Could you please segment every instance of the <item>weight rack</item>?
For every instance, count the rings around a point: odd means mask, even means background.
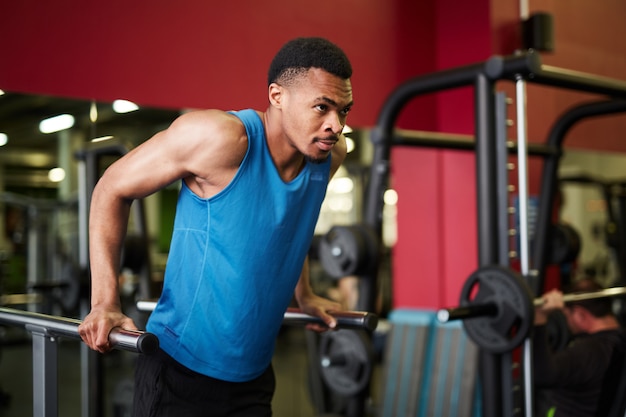
[[[412,99],[418,96],[466,86],[474,86],[475,127],[473,148],[476,154],[478,253],[478,266],[496,265],[509,266],[509,259],[500,248],[508,246],[509,234],[503,225],[508,224],[508,207],[503,204],[498,178],[500,174],[498,149],[502,149],[498,132],[500,124],[495,87],[496,82],[502,80],[516,82],[522,80],[532,83],[606,96],[600,101],[579,105],[562,115],[553,126],[545,146],[531,146],[523,152],[543,155],[544,165],[538,212],[535,226],[534,247],[530,261],[529,281],[533,276],[531,286],[535,292],[542,287],[547,263],[546,246],[557,181],[557,172],[565,134],[577,122],[588,117],[617,113],[626,111],[626,82],[579,72],[542,65],[539,54],[530,50],[524,53],[505,57],[495,56],[483,62],[415,77],[403,83],[391,93],[383,105],[377,123],[371,134],[374,151],[369,184],[365,196],[365,222],[380,237],[382,233],[383,196],[389,180],[391,147],[395,145],[426,146],[451,147],[459,145],[458,141],[422,141],[414,135],[394,130],[395,123],[403,107]],[[483,416],[488,417],[513,416],[513,386],[511,369],[512,353],[496,354],[480,352],[483,393]],[[368,297],[365,307],[373,305],[373,294],[376,287],[376,271],[362,279]],[[472,148],[466,143],[460,143],[461,147]]]

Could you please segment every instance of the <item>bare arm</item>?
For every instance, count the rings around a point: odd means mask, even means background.
[[[126,233],[131,204],[133,200],[147,196],[180,179],[184,179],[192,190],[201,197],[207,197],[217,192],[229,182],[244,154],[247,144],[243,127],[229,115],[216,111],[207,111],[181,116],[166,130],[159,133],[133,150],[110,166],[98,182],[93,192],[89,220],[91,283],[91,311],[78,329],[82,338],[91,348],[101,352],[109,351],[108,335],[113,327],[135,329],[136,325],[121,310],[118,283],[121,249]]]
[[[307,256],[300,277],[295,290],[295,298],[301,310],[308,314],[318,316],[331,328],[336,327],[336,320],[327,313],[330,311],[338,311],[342,309],[341,304],[316,295],[313,293],[310,283],[309,260]],[[333,149],[332,154],[330,173],[330,178],[332,178],[345,158],[347,152],[345,138],[342,136]],[[315,325],[307,325],[307,328],[318,331],[323,331],[327,329],[322,326]]]

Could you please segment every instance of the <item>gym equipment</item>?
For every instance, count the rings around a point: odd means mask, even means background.
[[[376,329],[378,322],[378,317],[375,313],[352,311],[329,312],[329,314],[337,319],[337,329],[353,329],[371,331]],[[284,315],[283,325],[295,325],[299,326],[309,324],[320,324],[324,325],[324,323],[320,318],[303,313],[297,308],[288,308]],[[139,300],[136,305],[139,311],[152,312],[156,306],[156,301]]]
[[[554,265],[560,265],[566,263],[572,262],[577,259],[581,249],[581,243],[580,236],[576,230],[572,226],[560,223],[562,224],[553,224],[550,230],[551,234],[551,244],[549,248],[550,252],[549,262]]]
[[[480,393],[478,377],[478,348],[467,336],[463,330],[461,322],[439,323],[436,319],[436,312],[432,310],[414,309],[396,309],[389,313],[390,330],[386,339],[385,352],[382,369],[381,404],[378,415],[382,417],[407,416],[421,417],[434,416],[480,417]]]
[[[456,319],[477,318],[472,320],[463,320],[463,326],[468,335],[478,346],[492,353],[500,353],[509,352],[521,345],[528,335],[533,324],[534,312],[531,292],[528,286],[520,275],[506,268],[499,266],[490,266],[480,268],[467,279],[461,291],[460,303],[461,307],[453,309],[438,310],[437,317],[441,323]]]
[[[32,339],[33,373],[33,417],[58,417],[58,374],[57,351],[58,339],[63,337],[81,340],[78,332],[79,320],[7,308],[0,308],[0,323],[23,327],[31,333]],[[114,349],[125,350],[138,353],[149,354],[154,353],[159,347],[158,339],[153,334],[119,329],[114,329],[110,334],[109,339]]]
[[[73,339],[82,340],[77,329],[81,322],[80,320],[14,309],[2,307],[0,307],[0,322],[17,326],[21,326],[32,333],[36,333],[41,332],[43,336],[52,338],[57,337],[65,337]],[[109,339],[114,349],[146,354],[152,354],[158,350],[159,344],[158,338],[153,334],[140,331],[115,328],[110,332]]]
[[[568,345],[572,338],[572,334],[568,324],[567,319],[563,312],[559,310],[556,310],[549,313],[547,319],[546,327],[549,345],[555,352],[563,349]]]
[[[337,393],[347,397],[356,395],[369,385],[374,360],[372,347],[367,335],[362,332],[346,330],[339,330],[321,334],[318,354],[321,367],[321,375],[327,386]]]
[[[437,319],[441,322],[447,322],[453,320],[462,320],[469,337],[481,348],[493,353],[499,353],[510,352],[521,344],[527,337],[533,324],[535,307],[539,307],[544,303],[541,298],[532,298],[531,292],[522,276],[515,271],[499,266],[488,266],[479,269],[469,277],[464,286],[462,292],[460,307],[438,310]],[[615,287],[591,292],[564,294],[563,299],[566,304],[588,300],[626,295],[626,287]]]
[[[365,225],[353,225],[351,226],[333,226],[322,238],[319,243],[318,254],[321,263],[325,271],[332,277],[336,279],[352,275],[360,275],[371,271],[377,256],[377,244],[378,240],[372,230]]]
[[[378,322],[378,317],[376,314],[368,312],[346,311],[342,311],[340,312],[332,312],[329,314],[336,318],[337,322],[337,329],[344,329],[365,330],[371,332],[376,329]],[[283,323],[285,325],[304,325],[312,323],[320,324],[324,324],[320,318],[305,314],[294,308],[290,308],[285,312]]]

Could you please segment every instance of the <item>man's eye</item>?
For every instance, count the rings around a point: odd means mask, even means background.
[[[351,110],[351,108],[349,107],[344,109],[340,112],[344,115],[347,115]]]
[[[316,108],[321,111],[324,112],[328,110],[328,106],[324,104],[320,104],[316,105]]]

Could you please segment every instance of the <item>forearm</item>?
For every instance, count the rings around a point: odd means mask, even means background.
[[[303,300],[313,295],[313,291],[310,282],[310,275],[309,260],[307,256],[304,262],[300,277],[296,286],[294,294],[295,298],[299,305],[301,305]]]
[[[113,198],[101,187],[97,186],[94,190],[90,212],[89,227],[89,244],[91,279],[91,302],[92,308],[98,306],[120,306],[118,278],[120,266],[121,253],[126,233],[130,210],[131,201]]]

